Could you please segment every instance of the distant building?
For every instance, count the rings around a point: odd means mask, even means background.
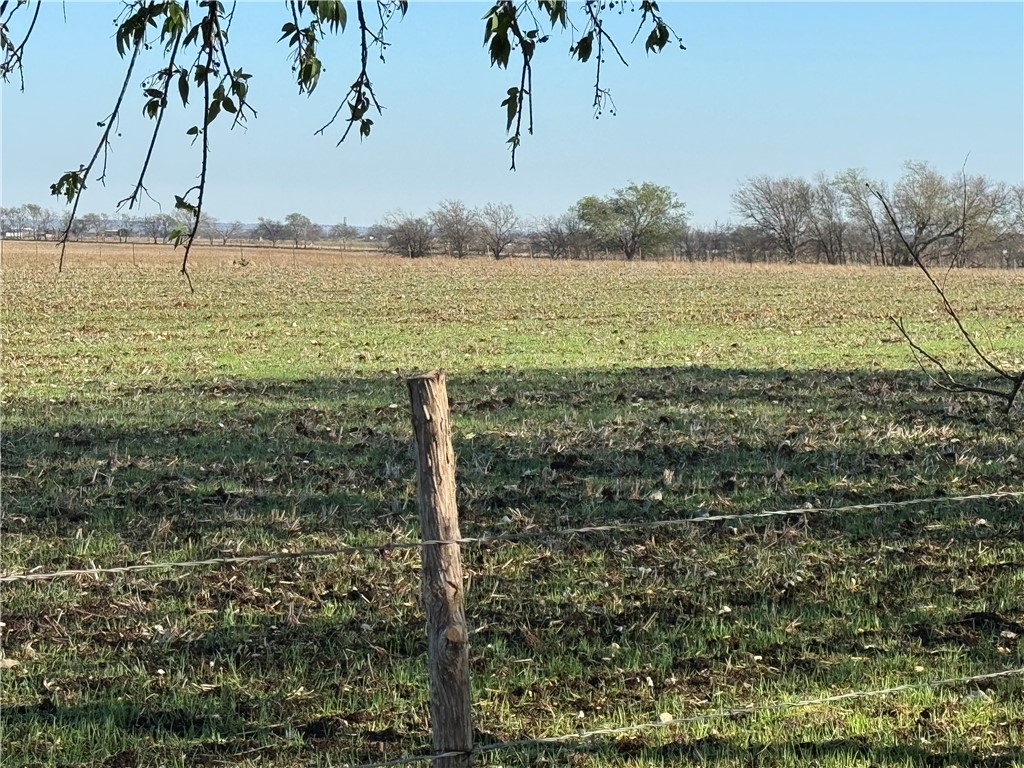
[[[33,229],[29,228],[21,228],[23,229],[7,231],[3,233],[3,238],[11,240],[31,240],[35,239],[35,233]]]

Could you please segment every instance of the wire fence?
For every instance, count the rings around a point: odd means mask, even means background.
[[[390,541],[378,544],[207,558],[203,559],[21,573],[0,575],[0,583],[31,582],[70,577],[93,577],[159,570],[172,570],[372,554],[380,555],[392,550],[411,550],[431,546],[455,545],[464,546],[559,538],[632,530],[656,529],[704,523],[731,522],[805,516],[811,514],[836,514],[1022,498],[1023,490],[952,496],[940,496],[829,507],[811,506],[733,514],[705,514],[669,520],[625,521],[560,529],[484,535],[451,539],[430,539],[418,541]],[[650,730],[677,727],[714,720],[755,715],[926,689],[933,690],[1024,677],[1024,667],[967,676],[928,680],[875,689],[850,691],[818,697],[809,697],[713,710],[685,716],[662,715],[659,720],[532,738],[476,744],[471,751],[448,751],[431,753],[425,745],[421,753],[379,762],[356,764],[352,768],[383,768],[488,754],[508,750],[523,750],[557,746],[572,750],[587,749],[597,737],[610,737]]]
[[[360,764],[351,768],[374,768],[436,761],[444,758],[483,754],[502,750],[525,749],[578,742],[582,743],[599,736],[615,736],[647,730],[668,728],[726,718],[745,716],[886,695],[914,690],[946,688],[1014,677],[1024,677],[1024,667],[969,676],[932,680],[903,684],[886,688],[848,692],[821,697],[772,702],[767,704],[721,709],[684,717],[666,717],[655,721],[570,733],[545,737],[484,744],[476,746],[471,752],[460,752],[456,751],[403,757],[383,762]]]
[[[958,504],[976,501],[1024,497],[1024,491],[1004,491],[960,496],[941,496],[830,507],[807,506],[785,509],[733,514],[702,514],[698,516],[665,520],[625,521],[571,528],[488,535],[455,539],[432,539],[417,541],[391,541],[378,544],[336,547],[294,552],[284,551],[272,553],[216,557],[196,560],[147,563],[120,566],[67,569],[49,572],[31,572],[0,575],[0,583],[38,581],[68,577],[111,575],[158,570],[199,568],[236,564],[246,564],[384,553],[396,550],[419,549],[426,546],[453,545],[483,545],[631,530],[657,529],[685,525],[807,515],[817,513],[835,514],[948,503]]]

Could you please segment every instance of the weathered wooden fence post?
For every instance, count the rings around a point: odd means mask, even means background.
[[[468,633],[464,609],[463,580],[460,544],[425,545],[422,549],[422,593],[427,619],[431,730],[435,753],[462,752],[466,754],[436,760],[434,764],[440,768],[463,768],[472,764],[473,737],[468,657]],[[408,380],[417,456],[417,497],[423,541],[460,539],[456,501],[455,460],[451,437],[449,405],[444,372],[431,372]]]

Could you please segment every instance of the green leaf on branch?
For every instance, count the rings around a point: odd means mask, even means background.
[[[189,235],[189,231],[183,226],[177,226],[168,233],[168,240],[172,241],[175,248],[179,246],[184,240],[188,239]]]
[[[84,188],[84,183],[82,175],[82,169],[77,171],[70,171],[62,175],[57,182],[51,185],[50,189],[53,196],[59,197],[63,196],[70,203],[82,188]]]
[[[538,4],[540,9],[548,13],[551,25],[560,24],[564,29],[567,25],[566,4],[564,0],[539,0]]]
[[[156,16],[162,12],[164,6],[150,3],[143,5],[133,14],[127,18],[119,25],[115,34],[115,42],[119,55],[123,58],[129,50],[142,44],[145,39],[147,26],[156,26]]]
[[[498,10],[498,6],[493,6],[483,18],[487,22],[485,25],[484,43],[486,46],[492,35],[498,28],[499,23]]]
[[[179,93],[183,106],[187,106],[189,94],[189,86],[187,72],[183,69],[180,74],[178,80],[178,87]]]
[[[220,110],[220,101],[211,101],[206,117],[206,125],[208,125],[214,121],[219,114]]]
[[[668,27],[663,22],[658,21],[648,37],[645,46],[646,50],[649,54],[652,50],[656,53],[661,52],[668,43],[670,35]]]
[[[511,44],[507,36],[507,32],[497,34],[492,38],[489,46],[490,56],[492,66],[496,64],[501,67],[507,67],[511,50]]]
[[[194,216],[197,211],[196,206],[189,202],[179,195],[175,195],[175,208],[177,209],[186,211]]]
[[[310,0],[309,5],[310,9],[314,16],[330,27],[332,32],[336,32],[339,28],[344,31],[347,21],[347,12],[343,3],[338,0]]]
[[[512,47],[509,34],[516,20],[515,10],[503,3],[492,7],[485,16],[485,27],[484,44],[488,46],[492,66],[496,64],[501,67],[507,67]]]
[[[183,47],[187,47],[197,40],[200,29],[200,27],[198,24],[193,26],[183,39]]]
[[[165,4],[165,18],[160,37],[162,41],[168,40],[168,45],[173,44],[173,39],[183,31],[188,20],[188,16],[185,10],[178,2],[169,2]]]
[[[593,32],[589,32],[578,41],[570,50],[570,55],[574,55],[582,62],[587,62],[592,54],[593,46]]]
[[[322,67],[320,60],[315,57],[310,57],[303,62],[298,73],[298,81],[301,89],[304,89],[308,93],[312,93],[316,88]]]
[[[500,105],[507,108],[507,124],[506,131],[509,131],[513,122],[518,112],[519,98],[519,90],[516,86],[508,89],[507,93],[507,97]]]

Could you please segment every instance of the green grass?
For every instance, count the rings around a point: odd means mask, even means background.
[[[73,266],[69,272],[10,265],[3,271],[3,569],[9,572],[116,565],[418,539],[405,377],[419,370],[446,368],[459,466],[460,513],[464,535],[553,530],[584,524],[1021,490],[1024,467],[1019,417],[974,397],[953,397],[931,386],[886,318],[895,313],[968,378],[984,378],[953,338],[924,282],[911,271],[364,260],[341,265],[197,266],[192,296],[169,266]],[[490,543],[464,548],[477,742],[539,737],[689,715],[1024,666],[1024,535],[1020,500],[1006,499]],[[3,766],[332,765],[393,758],[430,744],[418,552],[397,550],[346,557],[8,584],[3,586]],[[734,717],[565,745],[498,751],[479,758],[487,765],[657,766],[694,762],[714,766],[1024,766],[1024,683],[1010,678],[974,688],[956,686]],[[953,297],[996,357],[1019,367],[1024,349],[1024,275],[973,271],[953,274]]]

